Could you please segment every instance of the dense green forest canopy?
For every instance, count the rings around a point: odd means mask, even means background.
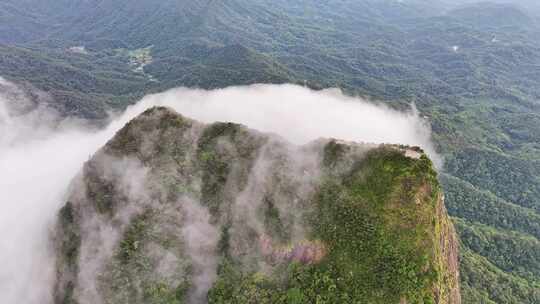
[[[436,144],[447,162],[443,179],[449,211],[455,218],[462,240],[462,284],[465,303],[540,303],[539,241],[540,169],[540,6],[534,0],[481,2],[470,0],[364,0],[271,0],[162,0],[91,0],[5,0],[0,3],[0,75],[47,92],[54,98],[49,103],[64,114],[96,119],[105,117],[107,109],[124,107],[146,94],[178,86],[214,88],[253,83],[299,83],[315,88],[340,87],[347,93],[383,100],[398,108],[414,102],[422,113],[430,118]]]

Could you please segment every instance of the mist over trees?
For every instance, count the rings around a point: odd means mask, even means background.
[[[120,111],[149,94],[180,86],[211,89],[258,83],[293,83],[316,89],[338,87],[348,94],[363,96],[397,109],[407,109],[412,102],[430,122],[436,148],[446,161],[442,178],[448,208],[462,237],[462,289],[465,303],[536,303],[540,301],[540,277],[534,265],[540,264],[537,225],[540,202],[540,109],[538,88],[540,59],[540,5],[535,1],[416,0],[316,1],[256,0],[207,1],[199,0],[132,1],[5,0],[0,3],[0,76],[46,95],[30,94],[29,99],[47,105],[64,116],[84,118],[102,126],[109,110]]]

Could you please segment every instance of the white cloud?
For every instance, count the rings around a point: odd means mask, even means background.
[[[315,91],[293,85],[253,85],[246,87],[234,87],[212,91],[183,89],[185,88],[171,90],[164,93],[148,96],[136,105],[128,109],[129,118],[153,105],[161,105],[173,108],[181,114],[204,122],[229,121],[240,123],[261,131],[277,133],[293,143],[302,144],[321,137],[331,137],[350,141],[376,143],[395,143],[422,146],[432,157],[436,157],[430,138],[430,130],[427,122],[421,119],[415,111],[405,113],[369,103],[362,99],[345,96],[335,89],[320,91]]]
[[[415,112],[405,113],[374,105],[358,98],[345,97],[335,89],[317,92],[302,87],[290,85],[255,85],[246,87],[235,87],[211,91],[185,89],[175,89],[159,94],[148,96],[112,121],[107,128],[99,131],[90,131],[81,126],[69,121],[51,126],[51,113],[41,108],[19,116],[8,109],[14,98],[24,99],[24,94],[10,95],[0,90],[0,231],[4,232],[0,244],[0,303],[43,304],[51,301],[50,292],[54,266],[48,240],[48,231],[55,219],[55,214],[64,202],[68,184],[89,157],[131,119],[149,107],[157,105],[168,106],[184,115],[204,122],[229,121],[241,123],[257,130],[276,133],[294,143],[301,144],[322,137],[332,137],[352,141],[378,143],[397,143],[422,146],[432,157],[436,156],[430,141],[430,131],[426,123]],[[10,85],[5,79],[0,78],[0,85]]]

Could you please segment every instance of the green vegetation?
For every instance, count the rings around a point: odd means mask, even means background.
[[[462,247],[460,256],[461,264],[460,270],[462,295],[467,303],[484,303],[488,304],[497,303],[537,303],[540,297],[538,283],[530,282],[522,278],[514,276],[503,271],[489,262],[486,258],[472,252],[466,247]]]
[[[161,227],[154,225],[156,221],[153,217],[170,215],[159,214],[152,210],[148,210],[133,219],[121,239],[114,260],[107,266],[111,269],[100,277],[101,288],[104,292],[104,296],[110,304],[123,302],[136,303],[140,302],[156,304],[180,304],[184,303],[189,285],[189,266],[181,263],[174,264],[175,269],[167,269],[173,277],[160,276],[153,272],[159,261],[155,255],[161,251],[180,256],[183,254],[183,245],[178,240],[179,236],[169,233],[163,234],[164,228],[173,223],[169,221]]]
[[[77,274],[80,268],[85,274],[89,267],[84,260],[71,258],[80,251],[87,253],[103,235],[98,230],[86,230],[82,238],[74,238],[78,230],[98,222],[114,242],[110,254],[96,250],[98,267],[96,293],[107,303],[152,303],[181,304],[200,296],[201,276],[211,283],[201,296],[211,304],[232,303],[400,303],[459,303],[457,248],[458,241],[443,204],[441,189],[431,162],[424,154],[418,159],[406,157],[403,146],[381,146],[368,151],[361,145],[339,143],[335,141],[317,142],[309,145],[309,152],[289,145],[281,140],[231,123],[216,123],[205,126],[178,115],[166,108],[152,108],[126,125],[104,148],[87,163],[80,181],[88,189],[86,196],[78,196],[61,211],[59,222],[59,233],[72,236],[68,243],[60,241],[57,294],[69,300],[56,300],[58,304],[70,303],[78,297],[62,286],[72,286],[70,290],[78,290]],[[118,166],[110,163],[112,156],[122,159],[133,157],[145,163],[150,175],[142,180],[139,191],[147,189],[141,197],[124,194],[122,173],[113,171]],[[306,194],[305,181],[293,171],[302,152],[320,155],[322,175]],[[193,247],[205,242],[206,226],[197,228],[190,226],[205,224],[198,216],[200,210],[207,210],[209,222],[220,234],[211,248],[193,252]],[[264,180],[253,176],[262,163],[269,163]],[[211,267],[216,260],[216,268],[208,268],[218,276],[210,281],[205,267]],[[102,197],[111,198],[112,208],[103,209]],[[186,231],[197,236],[197,244],[188,243]],[[172,189],[191,189],[175,196],[168,192]],[[205,264],[201,265],[198,255],[203,255]],[[147,142],[150,133],[153,141]]]
[[[485,3],[470,5],[474,0],[446,1],[347,0],[343,1],[272,0],[190,1],[185,0],[139,1],[136,6],[127,0],[105,0],[98,7],[90,1],[70,1],[4,0],[0,5],[0,75],[8,79],[29,84],[50,94],[55,99],[51,105],[64,114],[96,119],[103,118],[109,108],[122,108],[146,94],[178,86],[213,88],[244,84],[293,82],[314,88],[339,87],[350,94],[385,100],[389,105],[401,108],[412,101],[430,119],[436,143],[448,164],[442,181],[451,216],[464,220],[461,224],[473,229],[479,224],[487,225],[510,238],[515,232],[539,239],[540,181],[540,156],[539,73],[540,55],[539,28],[540,6],[537,1],[521,0],[507,4]],[[531,303],[530,296],[495,284],[489,287],[479,281],[468,281],[464,275],[464,302]],[[475,267],[520,286],[523,278],[534,293],[539,290],[534,283],[540,280],[536,273],[522,277],[498,264],[487,265],[479,258],[488,259],[486,251],[476,255],[466,254],[461,270],[469,274]],[[210,165],[225,164],[226,159],[214,159],[212,155],[201,150],[201,157]],[[144,74],[133,71],[133,61],[145,63]],[[87,55],[67,51],[72,46],[85,46]],[[511,263],[518,266],[520,261],[511,255]],[[227,171],[225,166],[217,167],[222,175]],[[205,187],[213,188],[209,177]],[[41,102],[51,102],[31,96]]]
[[[479,190],[470,184],[451,176],[443,174],[441,180],[445,190],[447,208],[451,214],[470,222],[474,222],[490,226],[503,231],[508,231],[513,230],[525,234],[533,235],[538,240],[540,237],[540,215],[535,211],[509,203],[501,199],[489,192]]]
[[[439,273],[447,272],[441,265],[432,264],[436,248],[433,231],[441,228],[434,226],[439,224],[434,216],[437,207],[438,191],[435,174],[429,171],[432,166],[426,158],[416,163],[397,152],[384,150],[373,152],[345,178],[342,185],[331,181],[322,187],[318,205],[318,210],[313,220],[318,223],[315,229],[315,235],[320,237],[330,247],[329,260],[325,266],[326,272],[312,274],[303,284],[312,284],[315,275],[342,278],[342,281],[326,282],[337,286],[328,303],[340,302],[339,299],[355,302],[362,301],[373,303],[397,303],[402,296],[412,303],[436,303],[431,288]],[[417,199],[416,195],[426,195],[421,198],[422,206],[418,208],[405,207]],[[421,187],[428,185],[433,188],[427,193],[422,193]],[[327,284],[323,290],[327,290],[332,286]]]
[[[506,232],[501,232],[487,226],[472,224],[466,225],[463,221],[457,220],[457,228],[460,233],[462,242],[473,251],[483,256],[493,264],[504,271],[524,278],[534,282],[535,278],[540,274],[540,242],[535,238],[518,233]]]
[[[241,163],[237,168],[241,168],[239,173],[237,182],[240,189],[244,188],[248,180],[249,169],[255,160],[258,151],[264,143],[265,139],[255,134],[236,124],[230,123],[215,123],[206,128],[198,142],[198,148],[197,155],[203,170],[201,196],[202,202],[207,205],[212,215],[216,217],[219,213],[221,204],[226,203],[232,203],[233,198],[228,195],[225,190],[227,180],[230,176],[233,162]],[[232,144],[231,146],[222,144],[224,139]]]
[[[80,224],[73,206],[72,202],[67,202],[65,206],[60,210],[57,230],[65,232],[57,235],[56,243],[58,244],[58,251],[60,252],[58,255],[59,260],[57,261],[58,265],[63,265],[63,273],[68,275],[62,276],[57,282],[55,286],[56,293],[54,295],[55,303],[62,304],[76,304],[73,299],[73,295],[76,279],[75,277],[70,277],[70,274],[78,273],[79,269],[78,265],[78,261],[80,253],[81,239],[81,233]]]
[[[440,208],[439,193],[435,174],[431,169],[431,162],[424,156],[419,162],[408,158],[392,148],[375,150],[342,179],[332,176],[322,186],[316,197],[316,210],[307,217],[313,226],[313,238],[321,240],[328,248],[327,256],[320,264],[314,265],[296,263],[279,267],[273,275],[238,273],[227,259],[221,267],[219,279],[210,293],[210,303],[355,303],[359,302],[376,303],[397,303],[403,298],[409,303],[436,303],[433,287],[438,280],[444,290],[440,290],[440,297],[445,299],[453,285],[447,264],[439,263],[436,258],[440,253],[438,248],[441,226],[449,224],[436,217],[436,209]],[[326,145],[326,152],[337,145],[334,141]]]

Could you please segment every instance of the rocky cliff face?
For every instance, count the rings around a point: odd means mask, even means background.
[[[431,163],[421,150],[398,146],[381,146],[321,140],[302,146],[294,146],[274,135],[263,134],[232,123],[201,124],[165,108],[152,108],[128,124],[102,149],[88,161],[72,185],[70,198],[59,214],[55,241],[57,252],[57,282],[55,288],[56,303],[414,303],[460,303],[457,262],[457,243],[454,229],[446,214],[439,185]]]

